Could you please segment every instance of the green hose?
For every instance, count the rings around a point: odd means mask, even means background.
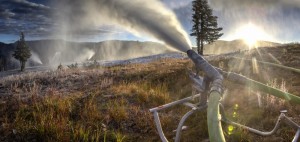
[[[210,86],[211,88],[210,96],[208,101],[207,116],[208,129],[210,142],[225,142],[225,137],[224,139],[223,131],[221,125],[219,107],[219,102],[221,98],[223,80],[223,76],[211,65],[201,56],[194,51],[193,50],[189,50],[188,52],[187,50],[188,57],[194,62],[197,69],[201,69],[212,82]]]
[[[281,98],[294,103],[299,104],[300,104],[300,97],[280,90],[266,85],[257,81],[253,80],[241,75],[235,73],[222,71],[223,70],[219,70],[224,76],[226,78],[230,81],[245,85],[250,86],[252,89],[261,91],[274,96]]]
[[[192,50],[188,50],[187,53],[189,58],[194,62],[197,69],[200,69],[205,72],[207,77],[211,79],[212,83],[211,86],[211,90],[208,101],[207,116],[207,120],[209,136],[210,142],[225,142],[225,140],[221,124],[221,119],[219,107],[220,100],[222,96],[220,89],[222,89],[222,85],[223,77],[224,75],[228,80],[249,86],[253,89],[255,89],[269,94],[286,100],[295,103],[300,104],[300,97],[291,94],[269,86],[246,77],[235,73],[227,72],[223,71],[212,66],[201,56],[196,53],[196,52]],[[292,68],[272,63],[257,61],[261,63],[281,68],[290,70],[295,72],[300,73],[299,69]],[[240,59],[239,57],[235,59]],[[222,72],[223,76],[221,74]]]
[[[221,98],[221,94],[218,93],[220,92],[214,91],[210,93],[208,104],[207,115],[207,120],[209,136],[210,142],[225,142],[225,138],[224,137],[222,128],[221,123],[221,119],[219,107],[219,102]]]

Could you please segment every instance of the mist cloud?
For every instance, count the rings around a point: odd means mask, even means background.
[[[102,25],[113,24],[120,26],[133,33],[136,35],[147,35],[154,38],[166,43],[168,45],[177,48],[178,50],[185,51],[189,49],[190,45],[187,34],[185,32],[181,27],[181,24],[177,21],[176,17],[171,10],[168,10],[160,1],[156,0],[146,0],[148,1],[140,0],[92,0],[88,1],[76,0],[66,0],[62,1],[54,1],[58,8],[56,15],[57,15],[61,26],[60,31],[65,32],[62,34],[67,34],[69,35],[75,32],[81,31],[89,29],[93,29]]]
[[[300,1],[296,0],[209,0],[210,4],[215,11],[219,18],[220,23],[224,27],[225,37],[229,35],[231,31],[235,30],[237,28],[243,24],[252,23],[259,26],[270,34],[275,37],[277,41],[299,40],[299,35],[300,29],[299,25],[300,21]]]

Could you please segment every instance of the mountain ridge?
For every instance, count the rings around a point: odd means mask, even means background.
[[[114,40],[103,41],[99,42],[80,42],[66,41],[58,39],[47,39],[43,40],[26,41],[32,52],[32,56],[28,63],[29,66],[46,65],[56,66],[61,63],[83,62],[89,60],[120,60],[140,57],[166,53],[173,52],[173,51],[163,44],[149,41],[139,42],[141,41]],[[248,49],[248,47],[243,40],[235,40],[231,41],[219,40],[215,42],[204,47],[204,54],[220,54],[227,53],[239,50],[244,50]],[[2,43],[0,41],[0,67],[1,63],[5,62],[6,69],[15,69],[19,67],[19,62],[12,57],[13,51],[15,50],[16,42],[8,44]],[[267,41],[259,41],[257,45],[262,46],[270,47],[279,45],[281,44]]]
[[[113,40],[98,42],[74,42],[59,40],[48,40],[44,40],[26,41],[32,52],[32,59],[28,61],[29,66],[41,65],[40,62],[44,65],[53,65],[55,66],[63,62],[81,62],[89,60],[118,60],[127,59],[145,56],[158,54],[172,52],[169,48],[162,44],[154,42],[125,41],[117,40]],[[12,57],[13,51],[15,50],[16,42],[11,44],[0,43],[0,58],[6,60],[7,69],[14,69],[18,67],[18,61]]]

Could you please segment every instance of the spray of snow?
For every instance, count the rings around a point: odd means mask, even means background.
[[[75,34],[87,32],[105,25],[117,25],[138,36],[149,36],[162,42],[176,50],[184,52],[190,49],[191,45],[188,36],[181,26],[175,15],[172,11],[165,7],[163,3],[159,0],[90,0],[86,1],[80,0],[55,0],[56,5],[58,6],[56,13],[61,28],[59,30],[61,36],[69,37]]]

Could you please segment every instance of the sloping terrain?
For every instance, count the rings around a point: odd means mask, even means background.
[[[40,40],[36,41],[28,41],[27,44],[30,47],[32,55],[28,62],[28,66],[37,66],[44,65],[42,66],[54,65],[58,65],[61,63],[72,62],[83,62],[89,60],[91,61],[96,60],[120,60],[140,57],[171,52],[168,48],[161,44],[153,42],[125,41],[113,40],[109,41],[105,41],[97,43],[87,43],[72,42],[60,40]],[[5,60],[5,69],[8,70],[19,68],[18,67],[19,62],[12,57],[12,55],[15,49],[16,43],[8,44],[0,43],[0,67],[3,66],[2,60]]]
[[[59,71],[33,72],[1,78],[0,83],[0,124],[0,141],[6,141],[133,141],[160,141],[154,125],[154,121],[149,109],[184,97],[191,96],[193,92],[188,75],[189,70],[194,70],[192,62],[184,57],[179,59],[162,59],[149,63],[130,64],[107,67],[94,66],[89,68],[75,69],[67,69]],[[275,63],[279,62],[283,65],[299,68],[298,52],[300,45],[287,45],[271,48],[261,48],[232,54],[206,57],[210,63],[227,71],[234,71],[256,80],[296,95],[300,96],[300,74],[260,64],[254,64],[252,60],[265,61]],[[222,102],[229,118],[240,123],[262,130],[271,130],[282,109],[287,110],[286,115],[300,125],[300,105],[289,103],[266,94],[257,92],[239,84],[225,80],[224,85],[226,90]],[[287,142],[292,140],[295,133],[290,127],[284,126],[275,135],[268,137],[259,136],[240,129],[224,124],[223,127],[227,141],[238,141]],[[182,141],[190,142],[207,141],[208,137],[205,112],[199,112],[189,118],[186,124],[187,128],[183,133]],[[175,135],[175,129],[180,119],[189,109],[183,106],[169,109],[160,114],[163,127],[170,141]],[[237,59],[232,57],[252,59],[251,61]]]
[[[248,50],[249,48],[249,47],[243,40],[239,40],[227,41],[219,40],[215,42],[204,46],[204,54],[221,54],[228,53],[240,50]],[[275,47],[280,45],[281,44],[267,41],[257,41],[256,46],[257,47]]]
[[[56,66],[62,63],[69,63],[90,61],[99,60],[121,60],[134,58],[153,55],[174,52],[167,48],[163,44],[152,42],[126,41],[113,40],[109,41],[104,41],[96,43],[88,42],[84,43],[76,42],[72,42],[60,40],[38,40],[36,41],[28,41],[27,43],[31,50],[32,51],[32,55],[27,64],[27,66]],[[228,53],[240,50],[247,50],[248,47],[242,40],[226,41],[219,40],[209,45],[205,45],[204,54],[221,54]],[[12,57],[12,55],[15,49],[16,43],[6,44],[0,42],[0,70],[6,70],[17,69],[19,66],[19,62]],[[257,44],[258,47],[266,47],[277,46],[281,44],[264,41],[259,41]]]

